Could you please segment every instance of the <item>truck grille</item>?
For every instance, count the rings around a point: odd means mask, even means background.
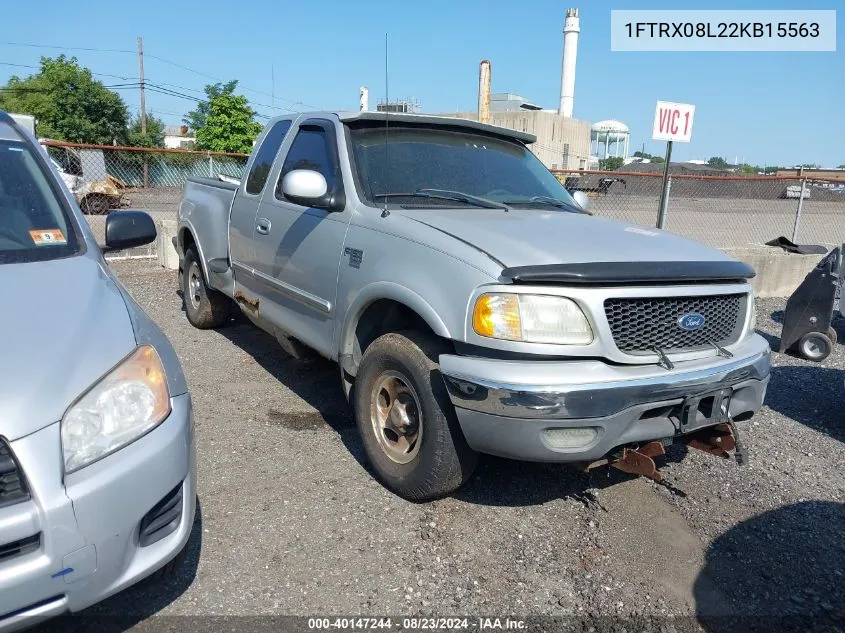
[[[23,477],[7,443],[0,437],[0,508],[5,507],[20,502],[28,500],[30,496]]]
[[[621,351],[632,354],[648,354],[657,349],[667,352],[681,352],[712,347],[711,341],[724,347],[738,340],[744,322],[746,298],[745,294],[733,294],[696,297],[617,298],[604,300],[605,312],[617,348]],[[701,315],[704,319],[704,324],[696,329],[687,330],[680,327],[680,320],[686,315]]]

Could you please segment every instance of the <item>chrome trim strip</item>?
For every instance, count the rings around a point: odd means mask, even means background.
[[[252,272],[255,278],[281,293],[310,307],[318,310],[327,314],[331,314],[332,306],[330,302],[282,281],[269,276],[253,268]]]
[[[520,385],[495,382],[457,374],[443,376],[453,404],[458,407],[505,417],[540,419],[588,418],[609,416],[636,405],[671,401],[705,393],[751,380],[766,381],[770,372],[770,355],[765,351],[713,368],[631,380],[557,385]]]
[[[248,274],[253,275],[254,269],[245,265],[238,261],[232,260],[232,267],[239,269],[244,272]]]

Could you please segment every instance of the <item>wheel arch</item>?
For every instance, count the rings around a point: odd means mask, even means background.
[[[181,272],[183,262],[186,251],[192,246],[196,248],[199,258],[199,264],[205,283],[209,285],[209,279],[206,267],[205,259],[201,243],[196,238],[194,229],[188,222],[179,226],[177,234],[177,240],[180,252],[179,267]]]
[[[367,287],[358,294],[348,310],[339,341],[339,361],[342,369],[353,378],[356,374],[363,352],[370,343],[382,334],[403,329],[424,329],[444,339],[451,339],[452,335],[438,312],[422,297],[410,289],[391,282],[378,282]]]

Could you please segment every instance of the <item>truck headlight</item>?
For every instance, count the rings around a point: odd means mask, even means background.
[[[749,296],[750,310],[748,330],[748,334],[752,334],[756,331],[757,321],[756,293],[756,292],[752,291]]]
[[[66,411],[61,422],[61,438],[65,473],[71,473],[100,459],[136,440],[164,420],[170,414],[170,401],[165,372],[158,355],[154,348],[147,344],[139,347],[93,386]]]
[[[513,294],[503,293],[487,293],[479,297],[475,304],[473,314],[473,329],[479,335],[492,338],[526,342],[577,345],[585,345],[593,342],[593,332],[585,315],[575,302],[568,298],[546,295]]]

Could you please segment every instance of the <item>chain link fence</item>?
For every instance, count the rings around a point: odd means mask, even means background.
[[[820,244],[831,247],[845,242],[845,182],[778,176],[721,176],[670,173],[666,225],[667,230],[719,248],[733,248],[759,245],[782,236],[802,244]],[[86,145],[42,140],[59,175],[73,193],[98,241],[104,241],[105,217],[112,209],[129,208],[145,210],[156,220],[175,219],[184,184],[189,177],[228,177],[240,179],[248,158],[246,154]],[[663,180],[662,173],[644,172],[552,170],[570,191],[581,190],[591,197],[593,214],[644,226],[656,226]],[[151,244],[128,252],[114,253],[109,257],[147,257],[156,255],[156,244]]]
[[[153,149],[88,145],[49,141],[42,141],[59,175],[71,191],[79,204],[98,242],[104,241],[106,215],[112,210],[129,208],[147,211],[156,220],[175,219],[184,184],[189,177],[211,177],[228,176],[239,180],[249,156],[244,154],[167,149]],[[134,249],[109,254],[109,258],[152,257],[156,256],[156,243]]]
[[[845,242],[845,182],[772,176],[724,176],[671,174],[665,228],[670,231],[719,248],[732,248],[761,245],[781,236],[800,244],[819,244],[831,247]],[[603,171],[577,171],[555,170],[556,177],[571,191],[581,190],[591,198],[591,210],[594,214],[644,226],[657,226],[659,204],[663,182],[662,173]]]

